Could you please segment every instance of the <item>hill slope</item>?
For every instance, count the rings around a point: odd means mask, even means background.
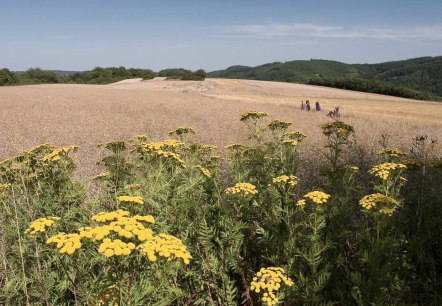
[[[421,99],[442,99],[442,56],[438,57],[425,57],[406,60],[373,64],[348,64],[334,61],[322,60],[301,60],[285,62],[275,62],[254,67],[242,66],[233,66],[226,69],[208,73],[208,77],[248,79],[304,83],[379,93]]]

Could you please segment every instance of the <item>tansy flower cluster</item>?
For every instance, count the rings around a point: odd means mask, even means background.
[[[405,165],[407,168],[420,167],[424,166],[424,163],[418,160],[404,160],[400,162]]]
[[[259,272],[256,273],[252,280],[250,289],[261,295],[261,300],[269,306],[274,305],[278,303],[278,299],[274,293],[279,291],[282,283],[290,287],[293,283],[290,278],[284,276],[285,270],[279,267],[270,267],[268,268],[261,268]]]
[[[267,126],[268,128],[269,129],[273,131],[276,130],[285,130],[293,124],[289,122],[286,122],[278,120],[274,120]]]
[[[438,168],[442,167],[442,160],[435,160],[431,162],[432,163],[427,164],[429,168]]]
[[[167,139],[166,141],[160,142],[141,143],[137,148],[137,150],[141,155],[148,154],[162,158],[167,159],[165,160],[171,159],[177,162],[184,167],[184,162],[181,158],[179,154],[172,151],[176,148],[181,146],[184,144],[183,142],[171,139]]]
[[[68,146],[66,147],[58,148],[54,150],[50,153],[46,155],[42,158],[40,159],[44,162],[51,161],[55,161],[59,160],[64,156],[68,155],[71,151],[75,151],[78,150],[78,146]]]
[[[137,135],[133,136],[131,140],[128,141],[132,142],[136,141],[140,143],[144,143],[148,141],[149,140],[149,136],[147,135]]]
[[[52,144],[44,143],[46,144],[41,144],[37,146],[27,150],[22,153],[25,155],[37,155],[42,153],[47,152],[54,150],[54,146],[50,145]]]
[[[208,178],[211,178],[212,176],[211,172],[207,169],[199,165],[197,165],[196,168],[197,169],[205,176]]]
[[[156,155],[166,159],[172,159],[176,161],[182,166],[186,165],[185,164],[185,163],[181,158],[179,154],[173,152],[167,151],[159,150],[154,152]]]
[[[91,178],[94,180],[104,179],[110,177],[112,174],[109,172],[101,172],[103,173],[98,173],[100,174],[96,175],[93,177]]]
[[[4,191],[8,190],[13,186],[9,183],[3,183],[5,184],[0,184],[0,191]]]
[[[56,246],[59,250],[61,254],[67,253],[67,254],[71,255],[76,252],[75,251],[81,247],[81,239],[82,237],[78,234],[75,233],[71,234],[67,234],[63,232],[61,232],[51,237],[45,242],[48,244],[56,244]]]
[[[119,301],[120,297],[120,289],[116,285],[112,285],[108,287],[100,294],[98,304],[98,306],[102,306],[113,305],[119,305],[114,301]],[[112,303],[114,304],[110,304],[111,303]]]
[[[318,204],[318,205],[326,203],[330,197],[330,195],[320,191],[313,191],[308,193],[303,197],[304,199],[299,200],[297,203],[298,206],[303,206],[306,204],[306,200],[307,201],[311,203]]]
[[[262,118],[268,115],[267,114],[267,113],[259,111],[248,111],[250,112],[243,113],[241,116],[241,117],[240,121],[255,120]]]
[[[286,145],[294,147],[298,146],[299,142],[297,140],[293,140],[288,139],[284,140],[281,142],[285,145]]]
[[[60,253],[72,255],[77,250],[81,248],[83,238],[92,242],[100,242],[97,251],[107,257],[118,256],[128,256],[136,249],[147,256],[150,261],[156,261],[158,256],[164,257],[170,259],[181,258],[185,264],[189,263],[192,257],[180,239],[170,235],[162,234],[155,236],[150,228],[146,228],[144,223],[155,223],[155,219],[151,215],[139,216],[141,215],[130,216],[129,212],[124,210],[119,210],[110,212],[101,212],[95,215],[91,219],[96,222],[105,224],[93,227],[89,226],[79,228],[78,233],[68,233],[61,232],[47,239],[46,244],[55,244]],[[32,223],[27,232],[32,235],[37,232],[41,232],[59,218],[55,217],[49,217],[36,220]]]
[[[371,210],[375,209],[377,210],[381,213],[386,215],[391,216],[396,209],[396,208],[400,206],[400,203],[396,200],[392,198],[382,194],[378,193],[374,194],[371,194],[364,197],[359,201],[359,204],[364,208],[368,210]]]
[[[285,133],[283,136],[284,139],[289,140],[295,140],[299,142],[306,138],[306,135],[298,131],[292,131],[294,132]]]
[[[113,152],[114,153],[116,153],[124,151],[126,149],[126,145],[124,141],[122,140],[115,140],[105,144],[105,148]],[[100,147],[104,144],[99,144],[98,147]]]
[[[232,194],[232,195],[240,193],[246,195],[254,195],[258,193],[257,189],[255,188],[257,187],[252,184],[248,183],[238,183],[231,187],[228,188],[224,191],[228,194]]]
[[[138,196],[119,196],[118,195],[117,200],[121,202],[126,202],[138,204],[144,204],[144,201],[142,197]]]
[[[201,149],[210,151],[215,150],[218,148],[216,145],[204,144],[201,147]]]
[[[134,184],[129,184],[125,186],[124,187],[125,190],[137,189],[141,188],[141,185],[136,183],[132,183]]]
[[[140,146],[141,147],[149,151],[157,151],[161,149],[166,149],[168,150],[176,148],[181,146],[185,144],[184,143],[180,141],[172,139],[167,139],[161,142],[157,142],[141,143]]]
[[[105,238],[98,248],[98,252],[103,254],[103,255],[107,257],[118,256],[127,256],[131,254],[132,250],[136,248],[135,244],[131,242],[127,243],[124,242],[119,239],[117,239],[113,241],[109,238]]]
[[[357,172],[359,171],[359,167],[355,166],[346,165],[345,168],[353,172]]]
[[[224,148],[234,151],[239,150],[244,150],[246,147],[244,145],[240,144],[231,144],[233,145],[229,145]]]
[[[46,228],[49,227],[55,223],[55,221],[57,221],[61,219],[59,217],[49,216],[50,217],[36,219],[30,224],[29,228],[25,230],[25,234],[26,233],[30,235],[34,235],[39,232],[45,232]]]
[[[183,244],[181,240],[173,236],[162,233],[158,235],[138,246],[142,253],[147,256],[149,260],[153,262],[157,260],[157,256],[164,257],[170,259],[177,258],[181,258],[185,264],[189,264],[190,260],[192,257]]]
[[[187,134],[195,134],[195,132],[193,128],[187,127],[180,127],[175,130],[168,133],[170,135],[174,135],[174,134],[179,136]]]
[[[376,166],[370,169],[368,172],[369,173],[382,179],[383,180],[387,180],[390,175],[392,171],[403,169],[406,169],[406,166],[404,164],[396,163],[384,163]]]
[[[293,175],[283,175],[272,179],[272,183],[277,184],[287,184],[291,187],[292,187],[296,186],[297,182],[297,177]]]
[[[397,158],[399,157],[406,156],[406,154],[401,151],[401,150],[393,148],[386,148],[388,149],[383,149],[378,151],[377,154],[380,155],[388,155],[388,156]]]
[[[347,137],[352,134],[354,133],[354,128],[351,126],[341,121],[335,121],[333,122],[325,123],[320,126],[325,136],[332,136],[330,135],[335,134],[341,137]]]

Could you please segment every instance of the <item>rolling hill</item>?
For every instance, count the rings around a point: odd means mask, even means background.
[[[348,64],[335,61],[312,59],[270,63],[254,67],[244,66],[233,66],[226,69],[208,73],[208,77],[221,78],[230,78],[289,82],[319,85],[399,96],[427,100],[442,100],[442,56],[436,57],[425,57],[374,64]]]

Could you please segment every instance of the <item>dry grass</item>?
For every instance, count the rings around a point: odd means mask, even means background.
[[[413,136],[426,134],[433,138],[442,139],[442,104],[409,100],[398,98],[305,85],[242,80],[208,79],[204,82],[190,81],[168,81],[157,79],[149,81],[134,80],[107,85],[41,85],[0,88],[0,123],[1,135],[0,159],[4,159],[35,145],[47,142],[56,145],[78,144],[81,149],[77,155],[78,177],[85,177],[98,173],[95,164],[101,154],[96,148],[96,144],[116,139],[127,139],[136,134],[147,134],[156,139],[165,138],[168,132],[180,126],[190,126],[196,130],[201,141],[222,146],[241,140],[245,134],[244,126],[239,122],[240,114],[249,110],[261,110],[267,112],[271,118],[294,122],[294,127],[309,136],[305,148],[314,148],[324,141],[318,124],[328,120],[325,113],[340,105],[343,120],[355,127],[359,140],[369,147],[375,147],[382,134],[390,134],[392,146],[408,147]],[[313,102],[320,101],[323,109],[321,113],[312,112],[308,113],[299,111],[300,101],[307,99]]]

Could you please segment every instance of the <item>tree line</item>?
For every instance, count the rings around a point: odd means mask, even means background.
[[[13,72],[6,68],[0,70],[0,86],[39,84],[75,83],[80,84],[107,84],[120,81],[125,79],[136,78],[141,78],[147,80],[159,76],[175,79],[184,80],[204,80],[206,76],[206,72],[202,69],[196,70],[195,72],[181,68],[167,69],[156,72],[149,69],[142,69],[119,67],[111,67],[107,68],[97,67],[89,71],[85,71],[68,74],[64,74],[49,70],[45,70],[38,68],[31,68],[23,72]]]
[[[437,100],[442,98],[437,97],[428,93],[416,90],[402,86],[398,86],[393,84],[376,80],[343,78],[331,79],[313,78],[309,80],[308,84],[312,85],[316,85],[350,90],[372,93],[394,96],[413,99],[420,100]]]

